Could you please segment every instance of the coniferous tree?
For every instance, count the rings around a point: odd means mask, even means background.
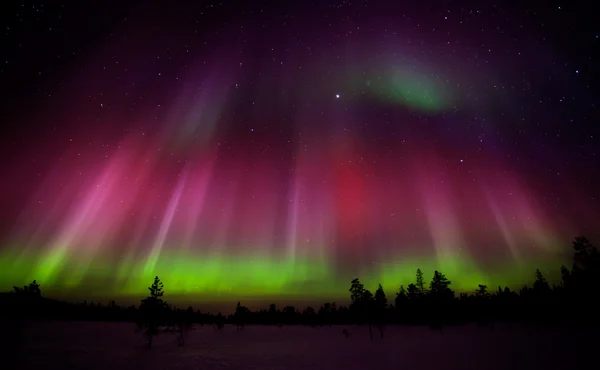
[[[142,332],[147,341],[148,347],[151,349],[154,337],[160,333],[160,327],[166,325],[166,320],[165,316],[167,312],[168,307],[162,298],[164,294],[163,284],[160,280],[158,276],[156,276],[153,283],[149,288],[150,294],[147,298],[143,299],[139,308],[141,322],[138,323],[138,330],[144,331]]]
[[[380,337],[383,338],[383,323],[386,319],[387,305],[387,298],[381,284],[379,284],[374,297],[374,310],[373,314],[375,315],[375,319],[377,322],[380,332]]]
[[[409,300],[414,301],[419,300],[417,299],[421,298],[421,294],[419,290],[415,284],[412,283],[408,285],[407,292],[407,296]]]
[[[442,303],[450,303],[454,298],[454,292],[448,287],[452,284],[445,276],[445,275],[436,270],[434,273],[432,280],[430,284],[429,295],[428,294],[429,300],[428,304],[430,309],[429,316],[430,324],[432,328],[438,330],[443,334],[442,327],[447,317],[446,317],[450,311],[446,309],[433,308],[432,304],[435,305]]]
[[[401,285],[399,290],[396,294],[396,296],[394,302],[396,310],[401,310],[404,306],[408,300],[408,296],[407,295],[406,290],[403,285]]]
[[[575,253],[573,257],[573,267],[572,276],[577,287],[581,292],[586,291],[589,296],[600,289],[600,255],[594,245],[593,246],[585,236],[578,237],[572,242]]]
[[[373,339],[372,330],[372,323],[374,319],[375,309],[375,303],[373,294],[369,290],[365,290],[363,296],[361,300],[361,307],[360,311],[361,311],[363,317],[363,321],[366,321],[369,329],[370,339]]]
[[[424,277],[422,272],[419,267],[416,272],[416,281],[415,285],[418,290],[420,294],[420,295],[425,296],[427,292],[424,281]]]
[[[360,282],[359,278],[356,278],[351,281],[351,286],[349,290],[351,294],[351,300],[352,304],[360,302],[361,299],[364,295],[365,290],[364,285]]]
[[[387,299],[385,293],[381,284],[379,284],[374,297],[376,306],[380,311],[384,311],[387,307]]]
[[[173,333],[177,335],[178,343],[179,346],[183,347],[189,331],[195,330],[193,323],[193,309],[190,305],[187,310],[176,310],[174,319],[175,319],[174,324],[171,329]]]
[[[245,327],[245,321],[249,311],[247,307],[240,305],[242,304],[238,301],[235,311],[234,315],[234,319],[236,326],[237,330],[242,329]]]
[[[580,237],[576,237],[572,243],[573,247],[576,251],[575,256],[575,260],[580,262],[584,264],[584,265],[589,262],[588,258],[597,255],[597,249],[591,244],[587,238],[583,236],[578,236]],[[584,268],[587,266],[583,266]]]
[[[571,274],[569,270],[568,270],[566,266],[562,265],[560,270],[561,272],[561,276],[562,286],[567,290],[571,288]]]
[[[363,285],[357,277],[351,281],[351,286],[349,290],[351,294],[351,302],[350,309],[355,321],[361,323],[367,322],[369,327],[369,332],[372,340],[372,333],[371,322],[373,314],[374,299],[373,295],[370,291],[365,289]]]
[[[430,296],[435,300],[444,300],[442,301],[450,300],[454,298],[454,292],[448,287],[452,284],[444,275],[436,270],[434,273],[432,280],[430,284]]]
[[[535,279],[533,290],[541,294],[544,294],[549,292],[550,291],[550,287],[547,281],[540,270],[536,268],[535,275],[536,281]]]

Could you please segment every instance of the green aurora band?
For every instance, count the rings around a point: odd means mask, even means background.
[[[162,253],[153,268],[148,268],[148,262],[126,259],[116,262],[108,258],[95,258],[89,265],[78,263],[75,255],[57,261],[57,256],[36,257],[23,255],[15,250],[7,250],[0,253],[0,287],[4,290],[11,289],[9,284],[20,285],[35,279],[51,292],[87,299],[101,297],[142,297],[154,276],[160,276],[170,295],[189,296],[184,300],[196,302],[219,300],[235,300],[241,297],[269,297],[283,302],[287,299],[305,298],[343,301],[347,299],[347,291],[352,275],[348,275],[345,280],[336,275],[328,261],[317,259],[281,259],[253,254],[230,257],[219,255],[204,255],[192,253]],[[533,280],[533,271],[538,267],[549,276],[551,281],[556,279],[561,261],[557,259],[543,261],[538,258],[518,264],[508,263],[484,270],[473,261],[460,255],[449,255],[440,260],[414,257],[393,259],[362,270],[358,275],[368,288],[375,288],[380,282],[388,292],[392,293],[414,281],[416,269],[421,268],[427,278],[436,270],[442,271],[452,282],[452,288],[459,292],[473,292],[479,284],[507,286],[516,289]]]

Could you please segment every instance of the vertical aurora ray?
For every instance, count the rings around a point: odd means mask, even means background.
[[[213,171],[214,161],[211,160],[206,166],[196,170],[198,174],[196,178],[192,181],[191,186],[186,190],[190,193],[189,196],[192,200],[191,204],[188,204],[188,211],[186,215],[187,221],[186,220],[185,234],[183,242],[183,247],[189,249],[193,244],[202,214],[205,210],[206,199]]]
[[[516,241],[511,232],[505,219],[498,206],[493,199],[489,199],[488,202],[490,207],[503,238],[505,243],[508,247],[515,263],[520,265],[522,259],[521,254],[517,245]]]
[[[440,270],[445,271],[449,275],[455,275],[460,274],[464,279],[485,281],[480,272],[473,268],[475,264],[463,249],[468,245],[462,233],[465,228],[458,219],[458,213],[454,205],[456,198],[440,178],[432,170],[427,173],[421,175],[421,185],[424,211],[438,264]],[[435,164],[426,162],[422,168],[437,168]]]
[[[69,212],[71,216],[66,221],[62,229],[54,240],[50,242],[42,264],[37,268],[36,276],[40,276],[40,280],[51,280],[62,266],[69,253],[77,253],[79,248],[85,248],[83,258],[78,260],[77,268],[69,274],[70,284],[75,284],[79,283],[89,264],[94,253],[105,240],[109,233],[114,230],[113,222],[118,222],[122,215],[117,212],[108,212],[105,208],[109,199],[113,194],[118,178],[123,175],[123,164],[116,160],[111,162],[84,196],[82,202]]]
[[[155,270],[157,261],[163,248],[173,220],[175,213],[179,206],[182,192],[186,183],[188,173],[186,169],[184,169],[170,199],[155,240],[149,252],[147,261],[145,262],[144,273],[147,276],[155,275],[156,271]]]

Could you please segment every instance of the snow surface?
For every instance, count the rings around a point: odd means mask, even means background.
[[[213,326],[198,326],[188,336],[185,347],[178,347],[174,336],[167,334],[159,335],[152,350],[144,348],[141,336],[134,332],[134,325],[129,323],[38,323],[27,328],[22,349],[23,369],[100,369],[104,370],[137,369],[291,369],[378,369],[479,369],[483,370],[504,369],[569,369],[584,368],[593,347],[590,332],[514,326],[497,326],[492,330],[474,326],[445,327],[443,334],[425,327],[387,327],[384,340],[379,338],[378,332],[374,330],[374,340],[370,341],[367,327],[341,326],[315,328],[303,327],[278,327],[248,326],[238,332],[235,327],[227,326],[220,332]],[[347,339],[341,333],[346,327],[353,335]]]

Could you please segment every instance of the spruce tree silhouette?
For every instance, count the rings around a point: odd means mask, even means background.
[[[487,289],[487,285],[479,284],[477,289],[475,290],[475,294],[474,298],[475,302],[475,310],[473,310],[471,314],[473,315],[475,320],[479,326],[484,326],[493,329],[492,321],[490,315],[489,304],[491,301],[491,296]],[[501,288],[499,288],[499,289],[501,293]],[[462,293],[461,296],[462,299]]]
[[[243,307],[239,301],[238,302],[235,311],[234,315],[234,319],[236,326],[236,330],[244,329],[245,325],[245,320],[248,312],[248,308],[244,306]]]
[[[399,290],[396,294],[396,296],[394,300],[395,310],[396,316],[400,316],[404,311],[408,302],[408,297],[406,291],[406,290],[403,285],[401,285]]]
[[[374,300],[374,296],[370,291],[365,289],[364,294],[361,300],[361,308],[362,314],[364,318],[363,321],[367,322],[369,330],[370,339],[373,340],[372,328],[372,324],[374,317],[374,307],[375,309]]]
[[[351,281],[351,286],[349,290],[351,294],[351,302],[354,303],[358,303],[364,295],[365,290],[364,285],[360,282],[359,278],[356,278]]]
[[[379,284],[374,297],[374,311],[375,319],[377,323],[380,333],[380,337],[383,338],[383,327],[384,323],[387,319],[386,315],[387,309],[387,299],[385,293],[381,284]]]
[[[585,236],[579,236],[581,237],[576,237],[572,244],[575,251],[573,258],[573,267],[571,275],[574,280],[575,287],[580,295],[587,293],[589,295],[600,292],[600,255],[594,245],[593,246]]]
[[[160,333],[160,327],[165,325],[165,317],[168,307],[162,298],[164,294],[163,284],[157,275],[149,288],[150,294],[147,298],[143,299],[139,308],[140,320],[138,323],[138,330],[143,332],[143,334],[147,341],[148,348],[152,347],[154,337]]]
[[[415,285],[419,292],[421,296],[425,296],[427,293],[426,287],[425,286],[424,279],[422,271],[421,271],[419,267],[416,272],[416,281]]]
[[[583,236],[580,236],[575,238],[572,244],[576,252],[574,256],[574,262],[582,269],[588,269],[593,262],[596,262],[592,260],[598,255],[596,247],[591,244],[587,238]]]
[[[560,270],[561,272],[561,280],[563,288],[564,288],[568,291],[572,288],[572,284],[571,273],[566,266],[562,265]]]
[[[448,287],[452,284],[444,275],[436,270],[434,273],[430,286],[429,297],[429,308],[432,304],[440,307],[441,304],[450,304],[454,298],[454,292]],[[431,325],[433,329],[438,329],[443,335],[442,324],[445,320],[445,317],[448,313],[448,307],[441,306],[442,307],[437,309],[433,312],[430,312],[431,316]]]
[[[414,283],[410,283],[408,286],[407,291],[407,296],[410,301],[414,302],[422,298],[421,292]]]
[[[533,287],[534,291],[540,295],[545,295],[549,293],[550,291],[550,287],[547,281],[542,273],[539,269],[536,269],[535,273],[535,277],[536,279]]]
[[[448,287],[452,284],[444,275],[436,270],[434,273],[432,280],[430,284],[430,296],[436,301],[448,301],[454,299],[454,292]]]
[[[351,281],[351,286],[349,290],[351,294],[351,302],[350,308],[354,321],[359,324],[368,323],[370,337],[372,340],[372,321],[374,301],[373,295],[370,291],[365,289],[363,285],[357,277]]]

